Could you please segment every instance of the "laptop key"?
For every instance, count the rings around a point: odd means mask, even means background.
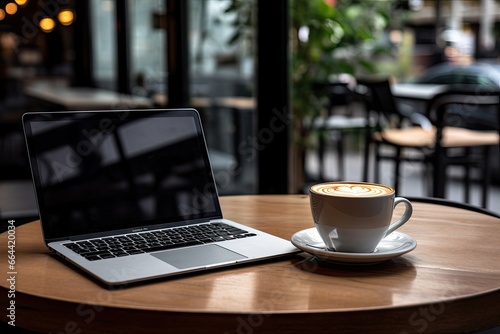
[[[160,246],[147,248],[143,249],[145,252],[152,252],[166,250],[184,247],[190,246],[201,245],[204,243],[197,241],[191,241],[189,242],[182,242],[174,244]]]
[[[76,249],[70,249],[74,252],[78,254],[82,254],[81,255],[85,253],[88,253],[93,250],[78,248]],[[97,251],[96,249],[95,251]]]
[[[131,255],[126,252],[113,252],[113,254],[117,257],[121,257]]]
[[[143,250],[136,249],[134,250],[127,250],[126,252],[130,255],[145,253],[144,252]]]
[[[91,247],[93,246],[92,243],[91,243],[88,241],[80,241],[82,242],[77,242],[75,243],[81,247]]]
[[[107,254],[112,254],[108,251],[91,251],[93,252],[81,253],[79,254],[83,256],[85,257],[94,256],[99,256]]]
[[[113,258],[116,256],[110,253],[106,254],[103,254],[99,256],[103,259]]]

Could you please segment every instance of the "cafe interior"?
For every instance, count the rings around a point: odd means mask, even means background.
[[[8,0],[0,4],[0,215],[3,232],[11,219],[21,224],[38,219],[32,180],[21,121],[23,113],[38,111],[157,109],[195,108],[200,114],[218,193],[222,196],[297,194],[307,195],[312,184],[329,181],[363,181],[387,184],[406,197],[444,200],[454,205],[500,217],[500,163],[499,144],[500,122],[500,4],[494,0],[461,1],[231,0]],[[421,81],[428,69],[442,66],[470,68],[475,72],[462,81],[445,72],[427,81]],[[474,69],[478,63],[491,69]],[[445,110],[453,116],[440,116]]]

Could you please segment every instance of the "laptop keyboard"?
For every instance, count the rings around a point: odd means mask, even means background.
[[[73,242],[62,244],[64,246],[91,261],[159,251],[223,241],[255,236],[257,235],[221,222],[215,222],[185,227],[174,228],[129,234],[112,237],[99,238]]]

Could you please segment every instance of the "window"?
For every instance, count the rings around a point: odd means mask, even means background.
[[[131,80],[132,94],[143,96],[151,96],[158,93],[164,93],[166,90],[166,61],[167,57],[166,48],[166,35],[163,23],[166,18],[165,14],[166,12],[164,0],[129,0],[130,46],[131,58],[130,76]]]
[[[257,150],[255,142],[256,116],[254,89],[254,28],[252,20],[247,21],[243,20],[252,16],[256,7],[256,0],[237,1],[223,0],[190,0],[189,5],[189,52],[190,58],[191,96],[209,102],[204,105],[192,104],[201,112],[205,132],[218,188],[220,194],[251,194],[257,192]],[[239,7],[237,10],[226,10],[237,2]],[[229,43],[236,33],[241,33],[234,43]]]
[[[91,34],[93,43],[92,48],[93,70],[93,76],[98,87],[116,90],[116,79],[117,75],[116,64],[116,38],[115,19],[116,13],[115,2],[111,0],[91,0],[90,12],[92,23],[91,25],[92,29]]]

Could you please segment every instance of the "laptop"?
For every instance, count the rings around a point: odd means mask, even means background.
[[[224,218],[222,212],[199,114],[195,109],[137,110],[47,112],[30,112],[23,115],[23,124],[44,240],[49,249],[83,270],[107,286],[124,285],[136,282],[285,256],[299,251],[289,241]]]

